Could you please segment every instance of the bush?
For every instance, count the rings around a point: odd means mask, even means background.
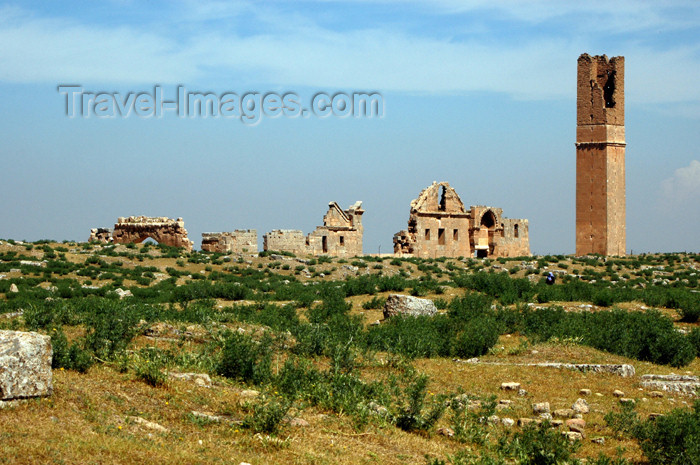
[[[137,332],[137,326],[140,316],[137,306],[120,302],[103,299],[96,300],[90,299],[82,303],[90,308],[84,308],[86,331],[84,347],[91,351],[99,358],[107,360],[113,358],[116,354],[125,349]]]
[[[513,435],[510,441],[502,444],[503,451],[509,456],[515,458],[518,464],[525,465],[557,465],[569,462],[573,453],[579,447],[579,443],[572,443],[557,430],[551,428],[550,424],[546,421],[536,427],[527,427]]]
[[[50,331],[51,341],[53,351],[52,368],[59,368],[72,369],[84,373],[93,365],[94,361],[90,353],[83,349],[75,342],[69,346],[66,336],[60,327],[54,328]]]
[[[216,371],[223,376],[240,380],[247,383],[261,384],[271,379],[271,359],[272,351],[271,347],[272,341],[270,336],[266,335],[259,341],[253,340],[251,336],[232,331],[225,336],[219,362]]]
[[[424,412],[424,407],[427,390],[428,377],[425,374],[417,375],[410,369],[404,376],[408,382],[402,392],[402,398],[397,399],[397,403],[394,420],[397,427],[406,431],[425,431],[433,427],[440,418],[445,410],[445,406],[444,402],[439,401],[433,404],[427,412]]]
[[[499,335],[498,324],[494,317],[488,316],[479,317],[471,319],[462,332],[457,335],[453,343],[452,354],[464,358],[471,358],[486,354],[490,348],[496,344]]]
[[[277,432],[282,421],[290,408],[290,404],[284,400],[273,400],[268,402],[263,399],[252,406],[250,414],[246,416],[243,422],[243,426],[250,429],[255,432],[273,434]]]
[[[638,441],[643,452],[651,465],[673,465],[700,464],[700,401],[696,400],[693,410],[677,409],[666,415],[639,423],[633,434]]]

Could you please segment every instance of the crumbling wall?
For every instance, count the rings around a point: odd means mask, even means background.
[[[305,238],[300,230],[275,230],[263,235],[263,250],[285,251],[297,254],[324,255],[340,257],[349,257],[363,255],[363,235],[362,216],[364,212],[362,208],[362,202],[358,201],[345,211],[335,202],[330,202],[328,210],[323,219],[324,225],[318,227]]]
[[[279,251],[290,252],[296,254],[306,254],[306,240],[301,230],[295,230],[283,229],[281,230],[273,230],[263,235],[263,250],[268,251]]]
[[[149,238],[151,238],[161,244],[192,250],[193,242],[188,239],[187,231],[184,227],[184,222],[182,218],[173,219],[162,217],[131,216],[127,218],[121,216],[115,225],[114,230],[112,235],[114,243],[118,244],[135,243],[140,243]]]
[[[398,255],[410,255],[423,258],[431,258],[443,256],[454,257],[471,255],[471,247],[469,237],[469,213],[465,210],[464,205],[455,190],[446,182],[434,183],[426,188],[411,203],[408,228],[394,235],[394,252]]]
[[[528,224],[527,220],[513,220],[502,217],[502,209],[488,206],[472,206],[467,210],[455,190],[446,182],[434,182],[419,194],[418,198],[412,201],[408,225],[407,229],[394,234],[394,252],[398,255],[410,255],[423,258],[471,256],[483,257],[530,256]]]
[[[243,254],[247,253],[254,254],[258,252],[257,235],[257,230],[235,230],[231,232],[209,233],[202,233],[202,245],[201,247],[203,251],[224,253],[232,253]]]
[[[112,234],[113,234],[113,230],[109,228],[93,228],[90,232],[90,236],[87,242],[94,242],[109,243],[113,241]]]

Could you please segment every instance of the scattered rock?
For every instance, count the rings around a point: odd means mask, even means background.
[[[501,384],[500,388],[501,390],[512,391],[517,391],[520,389],[521,385],[520,383],[514,382],[505,382]]]
[[[255,390],[243,390],[239,395],[239,399],[238,401],[239,405],[244,406],[248,404],[260,396],[260,392]]]
[[[571,442],[581,441],[583,438],[582,434],[578,432],[570,431],[566,431],[561,433]]]
[[[306,427],[310,426],[309,422],[301,418],[297,417],[289,418],[286,422],[289,426],[294,427]]]
[[[387,416],[389,412],[387,408],[373,401],[369,403],[367,407],[371,413],[383,417]]]
[[[618,397],[620,398],[625,396],[624,392],[619,390],[614,390],[612,394],[614,397]]]
[[[14,283],[13,283],[10,285],[9,292],[14,293],[18,293],[19,291],[17,285]]]
[[[500,419],[503,425],[507,427],[511,427],[515,425],[515,421],[511,418],[505,417]]]
[[[664,394],[662,392],[658,391],[651,391],[649,394],[650,397],[655,398],[660,398],[664,397]]]
[[[595,437],[597,438],[592,438],[591,441],[593,443],[602,445],[605,444],[605,438],[603,437]]]
[[[629,404],[633,405],[636,403],[634,399],[628,398],[624,398],[624,397],[619,399],[620,404]]]
[[[528,393],[525,389],[521,389],[518,391],[518,395],[522,397],[524,397],[528,395]]]
[[[131,421],[134,423],[149,429],[162,433],[168,433],[169,429],[157,423],[149,421],[143,418],[134,416],[127,416],[126,419]]]
[[[557,419],[552,419],[551,421],[550,419],[550,424],[553,428],[561,426],[564,423],[563,420]]]
[[[534,414],[550,413],[550,404],[547,402],[543,402],[539,403],[533,403],[532,406],[532,410]]]
[[[442,427],[437,430],[437,434],[442,435],[448,437],[453,437],[454,435],[454,431],[450,428],[446,427]]]
[[[529,418],[519,418],[517,423],[519,427],[524,427],[533,424],[537,422],[536,420]]]
[[[575,411],[572,409],[557,409],[553,411],[553,415],[554,417],[563,418],[573,418]]]
[[[191,414],[196,417],[201,418],[213,422],[227,422],[233,424],[241,424],[243,421],[236,419],[229,415],[217,415],[211,412],[207,412],[191,411]]]
[[[589,413],[590,409],[588,403],[585,399],[579,398],[572,406],[571,408],[574,412],[582,414],[586,414]]]
[[[128,290],[124,290],[120,288],[116,288],[114,292],[118,295],[120,299],[122,299],[126,297],[133,297],[133,295],[131,291],[127,289]]]
[[[396,294],[390,294],[387,299],[383,312],[384,318],[387,319],[397,315],[408,316],[424,316],[422,315],[433,316],[438,312],[432,300],[419,298],[411,296]]]
[[[590,396],[592,393],[593,392],[589,389],[580,389],[579,394],[583,396]]]
[[[8,400],[31,397],[46,396],[51,395],[53,390],[51,368],[53,355],[50,337],[34,332],[6,331],[0,329],[0,400]]]
[[[581,419],[570,419],[566,421],[566,424],[570,431],[578,432],[582,434],[585,438],[584,429],[585,431],[586,424],[585,420]]]
[[[178,380],[189,381],[193,381],[197,385],[202,387],[211,388],[212,384],[211,378],[208,374],[200,373],[185,373],[169,372],[168,375],[171,378]]]

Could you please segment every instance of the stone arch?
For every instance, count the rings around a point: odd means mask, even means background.
[[[181,217],[176,220],[163,217],[148,217],[141,216],[137,217],[119,218],[114,228],[113,237],[113,242],[117,244],[136,243],[141,243],[150,238],[160,244],[192,250],[193,243],[188,238],[186,229],[184,227],[184,222]]]
[[[495,228],[498,223],[498,219],[495,213],[490,209],[486,209],[482,214],[479,222],[480,226],[491,230],[495,229]]]

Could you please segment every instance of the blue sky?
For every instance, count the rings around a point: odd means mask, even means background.
[[[391,251],[393,234],[406,227],[410,200],[434,180],[451,182],[466,205],[484,204],[503,207],[505,216],[530,219],[531,246],[534,253],[574,253],[574,223],[576,58],[582,53],[626,56],[627,207],[627,248],[634,251],[700,251],[700,19],[700,5],[695,1],[646,2],[642,1],[590,2],[445,0],[215,2],[110,0],[99,2],[0,2],[0,160],[0,238],[86,240],[91,227],[112,226],[119,215],[181,216],[198,248],[202,232],[254,228],[261,234],[280,227],[310,231],[320,223],[330,200],[347,207],[358,199],[365,203],[365,252]],[[317,92],[380,92],[384,100],[383,118],[264,118],[255,126],[224,118],[177,118],[173,113],[160,118],[66,118],[65,97],[56,90],[61,84],[77,84],[92,92],[151,92],[156,84],[173,96],[179,84],[192,91],[297,93],[304,102]]]

